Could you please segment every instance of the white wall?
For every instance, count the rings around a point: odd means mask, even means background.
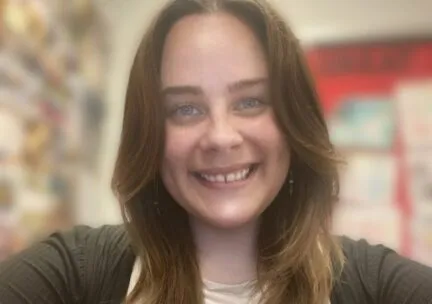
[[[432,35],[432,0],[273,0],[288,19],[301,40],[306,44],[325,41],[343,41],[349,39],[360,39],[374,37],[395,37],[401,35]],[[120,135],[124,98],[129,69],[137,41],[144,28],[157,9],[165,1],[153,0],[98,0],[100,6],[105,12],[111,23],[112,41],[112,48],[110,72],[108,76],[108,100],[109,106],[104,135],[101,164],[103,178],[100,187],[102,199],[97,204],[101,222],[115,223],[120,221],[120,215],[117,208],[117,204],[110,191],[109,184]]]
[[[97,214],[98,220],[93,224],[106,223],[116,223],[121,221],[120,213],[118,209],[118,205],[110,189],[110,182],[120,137],[123,113],[124,99],[130,66],[131,66],[137,44],[146,25],[148,24],[161,2],[157,1],[139,0],[123,0],[107,1],[101,0],[100,6],[105,12],[111,26],[107,30],[111,32],[111,38],[112,48],[110,56],[110,64],[107,85],[107,102],[109,105],[105,122],[103,143],[101,159],[101,174],[102,178],[100,186],[101,202],[97,202],[99,213]]]
[[[393,37],[403,35],[432,35],[432,0],[274,0],[283,11],[285,16],[289,19],[300,39],[307,44],[322,41],[339,41],[355,39],[387,37]]]

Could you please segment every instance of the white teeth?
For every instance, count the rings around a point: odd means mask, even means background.
[[[236,180],[240,180],[240,178],[237,178],[237,174],[240,174],[238,173],[231,173],[227,175],[226,176],[226,182],[229,183],[227,182],[232,182]]]
[[[224,175],[220,174],[214,175],[200,174],[201,177],[206,180],[210,182],[225,183],[235,182],[238,181],[246,179],[250,171],[250,168],[247,168],[240,171],[234,172]]]
[[[209,181],[214,182],[216,182],[216,177],[214,176],[202,176]]]

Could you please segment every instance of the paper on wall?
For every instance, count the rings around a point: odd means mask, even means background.
[[[395,91],[395,95],[402,139],[405,145],[408,150],[423,148],[432,148],[432,77],[431,79],[425,80],[402,82],[398,84]]]
[[[407,154],[406,161],[406,166],[408,197],[409,200],[412,204],[414,214],[423,213],[427,209],[432,211],[432,149],[427,149],[423,151],[413,152]]]
[[[424,264],[428,265],[432,267],[432,212],[428,211],[430,212],[425,212],[414,217],[412,223],[413,248],[412,249],[412,258]]]
[[[366,207],[352,206],[341,206],[335,211],[333,222],[333,232],[338,235],[345,235],[354,239],[365,239],[372,244],[382,244],[391,248],[397,251],[401,249],[401,215],[398,209],[392,206],[379,206],[375,207],[371,206]]]
[[[397,161],[396,157],[389,153],[377,153],[357,152],[346,155],[347,165],[345,169],[341,173],[341,191],[340,195],[342,202],[356,203],[362,205],[390,205],[394,203],[396,199],[397,167]]]

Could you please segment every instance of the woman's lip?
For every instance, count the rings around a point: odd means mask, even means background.
[[[246,169],[248,169],[253,166],[257,165],[257,163],[251,163],[253,162],[249,163],[246,163],[229,166],[223,167],[218,167],[194,171],[193,173],[197,174],[208,175],[217,175],[219,174],[224,175],[232,173]]]

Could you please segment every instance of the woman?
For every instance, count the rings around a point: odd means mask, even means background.
[[[338,192],[337,159],[297,40],[279,15],[263,0],[186,0],[170,2],[161,12],[143,39],[133,64],[127,92],[121,143],[113,180],[113,187],[123,207],[125,225],[120,227],[109,226],[96,229],[78,227],[70,232],[56,234],[2,264],[0,268],[0,303],[144,303],[148,304],[183,303],[227,304],[232,303],[300,303],[304,304],[341,303],[432,303],[432,271],[426,267],[403,258],[383,247],[331,236],[329,230],[330,217]]]

